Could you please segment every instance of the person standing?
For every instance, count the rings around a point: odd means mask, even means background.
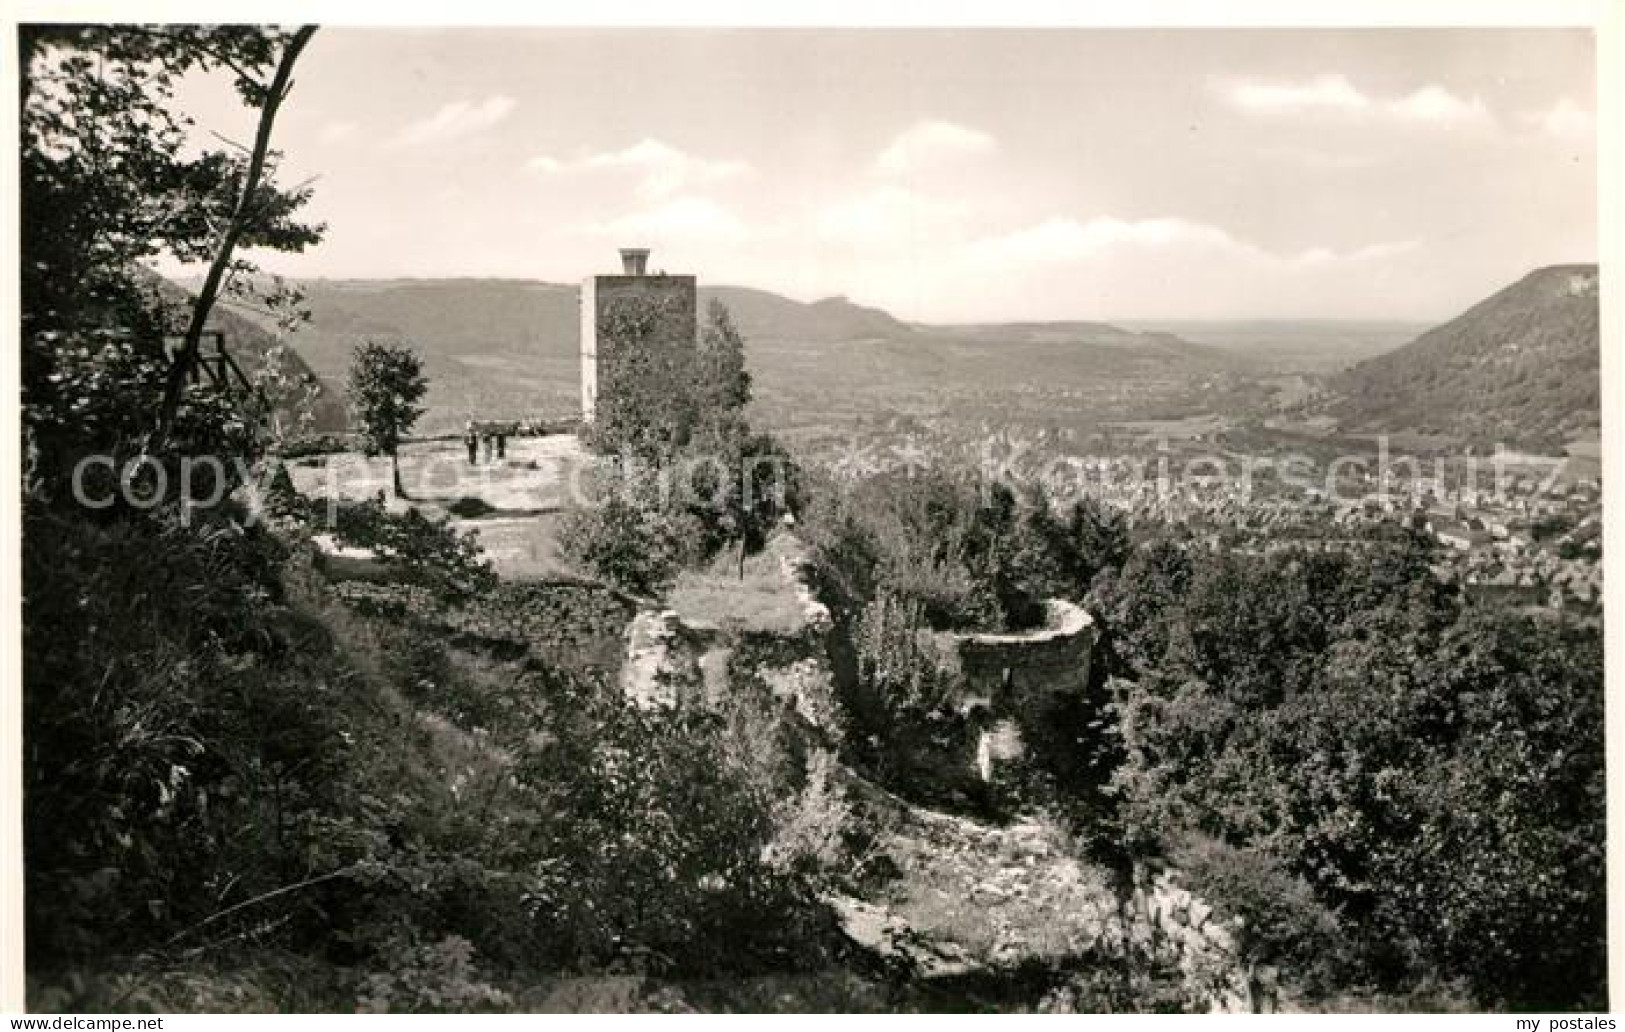
[[[476,465],[478,457],[478,439],[473,421],[469,420],[466,424],[465,428],[464,441],[467,451],[468,462],[470,466]]]

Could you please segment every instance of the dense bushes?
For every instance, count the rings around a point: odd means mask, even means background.
[[[850,756],[881,783],[905,789],[910,795],[935,803],[962,801],[969,764],[960,764],[963,770],[943,772],[942,756],[967,756],[973,730],[956,705],[961,675],[934,650],[920,604],[889,594],[865,605],[853,627],[858,679],[845,698],[857,734],[851,737]]]
[[[289,1005],[415,1009],[510,1007],[510,988],[551,969],[714,975],[826,964],[832,928],[808,892],[822,871],[843,866],[840,791],[782,737],[783,713],[770,699],[741,700],[723,714],[644,712],[628,706],[602,669],[597,630],[579,629],[579,649],[554,649],[532,620],[505,611],[555,600],[484,593],[458,604],[424,586],[397,589],[429,596],[398,607],[366,594],[368,616],[339,603],[315,573],[309,547],[222,519],[185,528],[157,516],[96,524],[31,507],[26,629],[27,793],[30,956],[40,996],[73,1005],[93,1004],[109,986],[54,974],[105,954],[146,957],[128,966],[123,999],[240,1006]],[[212,963],[257,965],[292,955],[321,959],[332,978],[319,1002],[256,974],[205,976]],[[605,633],[616,642],[625,607],[582,603],[580,619],[612,621]],[[205,984],[173,982],[165,956],[182,949]]]
[[[345,676],[323,647],[323,633],[287,607],[277,575],[282,551],[273,540],[218,513],[185,527],[170,514],[135,515],[103,526],[31,503],[26,514],[24,705],[29,744],[24,769],[30,952],[37,961],[80,951],[154,945],[240,900],[277,887],[312,869],[316,815],[332,802],[352,753],[350,717],[333,703],[346,691]],[[284,923],[305,916],[288,910]]]
[[[618,494],[591,508],[576,508],[567,513],[559,532],[560,548],[593,575],[622,589],[644,596],[656,595],[670,584],[681,567],[701,559],[695,544],[701,528],[695,520]]]
[[[750,377],[744,366],[743,344],[724,306],[713,300],[706,325],[692,352],[669,336],[675,311],[665,302],[621,297],[602,316],[601,335],[620,342],[605,372],[596,418],[585,437],[600,457],[596,466],[597,498],[568,512],[559,538],[563,550],[589,573],[626,590],[650,596],[668,588],[680,568],[709,560],[725,547],[737,546],[742,573],[745,553],[762,547],[772,526],[801,505],[801,472],[787,451],[772,436],[752,431],[742,412],[750,397]]]
[[[548,953],[557,965],[635,964],[653,972],[713,976],[723,971],[771,970],[818,957],[829,928],[793,877],[764,862],[764,851],[775,838],[775,793],[787,787],[776,779],[751,777],[752,767],[772,757],[753,756],[729,745],[730,725],[709,713],[643,711],[615,700],[580,699],[555,714],[554,733],[542,748],[531,750],[514,769],[523,786],[536,793],[548,818],[533,827],[526,848],[535,854],[525,894],[526,907],[553,930]]]
[[[1080,597],[1098,571],[1119,560],[1127,546],[1127,532],[1120,517],[1092,501],[1075,504],[1062,519],[1042,491],[1021,499],[1000,483],[984,485],[939,474],[879,476],[848,485],[822,484],[804,531],[814,548],[820,575],[836,605],[860,606],[886,592],[919,605],[925,624],[939,630],[1000,631],[1030,628],[1042,620],[1045,597]]]
[[[1432,578],[1422,542],[1402,543],[1364,557],[1284,553],[1266,558],[1208,553],[1165,539],[1136,552],[1118,578],[1103,578],[1090,602],[1109,632],[1111,665],[1134,681],[1120,683],[1119,721],[1127,757],[1116,778],[1124,835],[1151,849],[1193,831],[1278,859],[1340,917],[1354,976],[1395,987],[1426,978],[1464,979],[1484,1002],[1542,1009],[1599,1006],[1604,999],[1601,647],[1596,632],[1570,623],[1463,605]],[[1221,892],[1248,885],[1243,871]]]
[[[561,549],[590,573],[626,590],[651,596],[667,588],[680,569],[705,562],[730,546],[748,552],[761,548],[773,526],[802,503],[800,471],[783,447],[769,435],[752,433],[741,423],[729,423],[703,430],[685,446],[649,463],[632,457],[602,458],[596,466],[596,498],[567,512],[560,534]]]
[[[1346,962],[1336,915],[1315,894],[1313,888],[1272,853],[1261,849],[1243,849],[1199,835],[1191,835],[1173,845],[1171,852],[1185,884],[1198,898],[1215,901],[1220,909],[1216,916],[1234,930],[1239,959],[1250,970],[1266,964],[1288,971],[1296,990],[1324,990],[1334,984]]]

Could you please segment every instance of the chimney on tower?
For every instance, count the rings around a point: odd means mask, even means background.
[[[649,249],[623,248],[619,250],[622,261],[624,275],[640,277],[646,275],[647,262],[649,254]]]

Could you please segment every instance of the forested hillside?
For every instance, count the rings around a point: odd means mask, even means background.
[[[295,332],[280,332],[273,317],[262,314],[258,319],[246,314],[246,306],[239,304],[236,309],[227,305],[217,306],[211,314],[208,331],[222,334],[222,346],[251,380],[275,367],[277,374],[291,381],[312,380],[316,391],[309,401],[309,433],[341,432],[348,426],[349,420],[340,385],[323,381],[295,346],[300,341]],[[193,299],[191,292],[174,282],[153,274],[144,277],[156,293],[167,330],[172,337],[183,334]]]
[[[1396,351],[1362,362],[1331,382],[1338,399],[1331,410],[1349,429],[1375,431],[1414,430],[1464,436],[1478,443],[1551,448],[1578,432],[1597,427],[1600,417],[1598,290],[1596,265],[1566,265],[1540,269]]]

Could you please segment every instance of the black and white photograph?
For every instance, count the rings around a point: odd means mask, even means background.
[[[165,1029],[157,1014],[1495,1014],[1504,1030],[1611,1029],[1604,607],[1605,471],[1621,476],[1617,173],[1618,2],[1600,0],[1494,22],[1101,24],[1043,16],[937,23],[710,16],[476,18],[445,4],[377,23],[250,4],[225,22],[25,4],[8,28],[5,86],[18,147],[6,170],[8,498],[0,1010],[149,1022],[9,1027]]]

